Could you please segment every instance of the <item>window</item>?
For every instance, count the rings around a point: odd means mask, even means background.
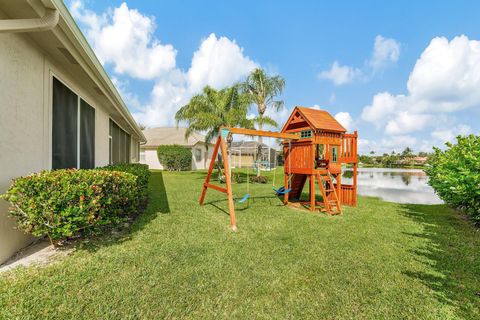
[[[338,157],[338,146],[332,146],[332,159],[331,159],[333,163],[337,163]]]
[[[52,169],[73,168],[82,168],[89,169],[95,167],[95,109],[79,97],[72,91],[57,79],[53,77],[52,133]]]
[[[300,132],[300,138],[303,139],[312,138],[312,131],[310,130],[305,130]]]
[[[110,119],[110,164],[125,163],[130,163],[130,149],[131,139],[130,135],[118,126],[114,121]]]
[[[140,162],[145,162],[145,152],[146,151],[142,150],[140,152]]]
[[[321,160],[325,159],[325,157],[324,152],[325,148],[324,144],[318,144],[317,147],[317,158],[319,159],[323,159]]]
[[[197,161],[201,161],[202,155],[202,150],[197,148],[194,149],[195,160]]]

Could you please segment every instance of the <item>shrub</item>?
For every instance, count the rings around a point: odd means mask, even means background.
[[[474,222],[480,226],[480,136],[469,135],[465,137],[457,136],[457,144],[446,143],[447,149],[444,151],[434,147],[434,153],[430,158],[428,162],[429,166],[425,170],[429,178],[429,183],[434,189],[441,199],[453,207],[464,209]]]
[[[151,172],[146,164],[142,164],[134,163],[130,164],[124,163],[126,164],[116,164],[98,168],[96,169],[111,171],[116,171],[129,173],[135,175],[137,178],[137,184],[139,188],[139,195],[142,199],[139,200],[146,200],[148,193],[148,185]]]
[[[191,170],[192,162],[192,154],[190,149],[186,147],[178,145],[162,145],[157,148],[157,153],[159,161],[166,170],[172,171]]]
[[[255,183],[259,183],[266,184],[268,182],[268,178],[264,176],[251,176],[250,178],[250,182]]]
[[[76,235],[89,233],[104,225],[115,224],[123,220],[138,208],[138,197],[137,178],[132,174],[114,171],[69,169],[70,170],[44,171],[24,177],[14,179],[12,185],[2,197],[11,203],[10,214],[18,219],[18,228],[35,236],[48,236],[53,244],[57,244],[59,240]]]

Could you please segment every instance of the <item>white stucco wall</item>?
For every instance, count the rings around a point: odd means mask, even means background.
[[[213,151],[214,145],[210,145],[208,149],[208,153],[207,155],[206,145],[200,142],[191,147],[192,153],[192,170],[207,169],[210,164]],[[145,153],[145,160],[140,160],[140,163],[148,164],[150,169],[156,169],[163,170],[163,166],[159,162],[157,154],[157,148],[149,148],[141,147],[141,152]],[[201,150],[202,154],[201,159],[197,161],[194,151],[193,149],[197,149]]]
[[[109,163],[109,111],[98,99],[95,95],[90,93],[93,87],[91,83],[79,83],[74,76],[69,73],[69,66],[59,65],[40,50],[25,34],[0,34],[0,144],[2,151],[0,155],[0,193],[4,193],[10,184],[12,178],[51,168],[52,96],[52,79],[54,75],[82,98],[95,108],[95,165],[100,167]],[[8,203],[0,199],[0,264],[6,260],[13,254],[34,239],[15,229],[15,221],[7,216]],[[137,155],[132,155],[132,161],[136,161]]]

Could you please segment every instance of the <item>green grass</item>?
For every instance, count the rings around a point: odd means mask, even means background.
[[[208,191],[206,205],[201,207],[197,203],[205,173],[170,173],[154,172],[151,179],[149,207],[123,238],[84,243],[75,253],[48,267],[22,269],[0,274],[0,319],[100,319],[223,318],[268,319],[272,318],[385,319],[480,319],[480,297],[476,295],[480,290],[480,233],[451,210],[441,205],[405,205],[384,202],[373,198],[359,198],[358,208],[345,208],[344,215],[332,217],[283,207],[280,200],[274,197],[270,185],[250,185],[250,192],[254,197],[247,206],[237,204],[238,232],[234,233],[228,227],[227,203],[222,193]],[[236,196],[241,197],[246,192],[247,184],[234,185]]]

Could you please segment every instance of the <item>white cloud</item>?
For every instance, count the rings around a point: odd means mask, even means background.
[[[338,61],[334,61],[330,69],[322,71],[318,74],[318,79],[326,79],[332,81],[336,86],[347,84],[361,78],[366,79],[370,78],[369,73],[375,73],[389,65],[397,62],[400,56],[400,43],[394,39],[390,38],[386,38],[378,34],[375,39],[371,60],[366,61],[362,69],[349,66],[341,65]]]
[[[149,102],[141,107],[137,97],[128,91],[128,81],[114,80],[119,91],[126,102],[136,110],[133,114],[137,121],[147,126],[164,126],[175,125],[174,117],[177,110],[188,102],[191,97],[201,91],[204,86],[209,85],[217,89],[233,84],[248,75],[258,64],[245,55],[242,48],[236,42],[225,37],[218,37],[213,33],[201,41],[199,48],[193,55],[190,69],[184,71],[176,67],[176,49],[170,45],[162,45],[154,35],[155,27],[154,18],[144,15],[135,9],[129,9],[125,2],[118,7],[101,14],[97,14],[84,8],[82,0],[76,0],[71,3],[70,8],[73,16],[85,26],[86,34],[96,53],[103,64],[112,64],[115,73],[124,76],[155,81],[151,92]]]
[[[400,54],[400,43],[394,39],[390,38],[386,38],[378,34],[375,39],[373,52],[372,57],[369,63],[373,70],[375,72],[385,67],[390,63],[394,63],[398,61]]]
[[[403,112],[399,112],[396,117],[389,120],[385,128],[385,132],[392,135],[409,133],[421,130],[425,128],[433,119],[433,117],[429,115],[421,114],[413,114],[405,111]]]
[[[347,66],[340,65],[338,61],[334,61],[330,69],[331,70],[326,70],[319,73],[318,76],[321,79],[325,79],[330,80],[336,85],[341,85],[349,83],[360,76],[361,72],[359,69]]]
[[[353,128],[354,122],[352,116],[347,112],[339,112],[334,116],[337,121],[348,131],[351,131]]]
[[[244,55],[242,48],[238,46],[235,42],[225,37],[221,37],[217,38],[213,33],[201,43],[199,50],[194,53],[191,66],[187,73],[190,88],[194,91],[201,90],[207,84],[216,88],[221,88],[239,80],[247,75],[258,66],[257,64]]]
[[[110,12],[98,15],[91,11],[85,9],[82,2],[78,0],[73,2],[70,7],[74,17],[82,23],[88,26],[87,36],[102,64],[112,64],[115,72],[119,74],[125,74],[138,79],[152,79],[175,67],[176,51],[171,44],[163,45],[153,34],[156,28],[154,18],[141,14],[137,9],[130,9],[125,2]]]
[[[384,128],[386,133],[396,135],[424,130],[429,127],[436,128],[439,124],[444,125],[443,115],[456,111],[480,105],[480,47],[480,41],[470,40],[465,36],[459,36],[449,41],[443,37],[434,38],[417,61],[409,77],[407,84],[408,94],[404,95],[393,95],[387,92],[379,93],[374,96],[371,104],[363,108],[362,119]],[[444,132],[444,129],[437,132]]]
[[[457,135],[467,135],[471,133],[472,133],[472,131],[471,127],[467,125],[461,124],[462,125],[458,125],[451,128],[442,129],[440,128],[436,130],[431,133],[431,136],[439,142],[443,143],[448,142],[454,142]]]

